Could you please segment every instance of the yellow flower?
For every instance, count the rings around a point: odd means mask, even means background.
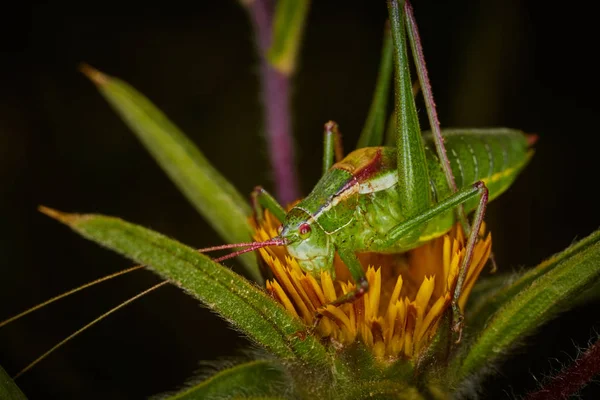
[[[409,358],[415,357],[431,340],[445,311],[450,307],[452,295],[458,278],[458,271],[466,250],[466,241],[462,230],[458,223],[446,234],[406,253],[388,255],[373,253],[357,254],[366,272],[370,288],[365,295],[352,303],[342,305],[338,307],[328,304],[340,296],[354,289],[347,269],[336,254],[335,260],[336,276],[334,280],[328,272],[321,272],[319,280],[301,269],[295,259],[289,256],[284,247],[260,248],[260,255],[272,272],[273,278],[267,281],[267,289],[278,302],[309,326],[313,324],[318,309],[324,316],[315,330],[316,334],[338,346],[346,346],[359,339],[381,360],[394,360],[400,357]],[[459,300],[459,307],[463,309],[473,286],[489,257],[491,249],[491,236],[489,232],[486,237],[477,241],[472,262],[467,274]],[[264,220],[260,225],[255,224],[254,240],[264,241],[277,235],[277,229],[280,223],[271,213],[265,211]],[[481,227],[480,238],[485,235],[485,226]]]

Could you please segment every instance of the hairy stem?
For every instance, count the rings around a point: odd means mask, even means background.
[[[256,33],[260,57],[261,85],[264,119],[267,140],[274,180],[276,197],[283,204],[289,203],[299,197],[298,183],[293,146],[293,140],[290,116],[290,77],[274,68],[268,61],[266,56],[272,41],[274,0],[255,0],[245,4],[250,16]]]
[[[600,340],[596,340],[596,342],[577,358],[572,365],[562,371],[557,375],[553,377],[537,391],[529,394],[525,400],[542,400],[565,399],[576,393],[581,389],[597,375],[600,373]]]

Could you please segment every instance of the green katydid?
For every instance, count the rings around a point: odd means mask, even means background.
[[[460,340],[462,316],[457,303],[488,201],[492,200],[508,188],[533,154],[529,149],[535,138],[511,129],[446,130],[442,138],[423,58],[420,42],[410,4],[399,6],[397,1],[390,1],[388,5],[394,46],[395,72],[396,147],[375,146],[359,148],[340,160],[340,138],[336,123],[330,122],[325,125],[323,175],[311,192],[288,212],[264,189],[257,187],[252,195],[256,217],[261,218],[264,207],[282,222],[277,236],[267,241],[219,246],[199,250],[205,252],[220,249],[243,247],[247,248],[216,259],[220,261],[266,246],[286,246],[289,254],[296,258],[301,268],[318,278],[322,270],[334,274],[333,260],[336,251],[347,267],[357,288],[334,301],[334,306],[353,301],[368,291],[368,283],[356,252],[398,253],[412,249],[449,231],[456,221],[460,221],[468,237],[467,250],[453,297],[454,323]],[[406,38],[406,26],[426,104],[433,135],[421,136],[410,76]],[[472,227],[465,220],[465,212],[475,211]]]

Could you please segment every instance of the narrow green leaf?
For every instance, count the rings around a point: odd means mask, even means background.
[[[26,397],[20,389],[5,371],[0,365],[0,399],[5,400],[26,400]]]
[[[81,69],[96,85],[103,96],[135,134],[170,178],[192,204],[206,219],[220,235],[223,239],[230,243],[247,242],[251,239],[251,227],[247,219],[251,213],[251,209],[247,202],[237,191],[209,162],[196,146],[154,105],[144,96],[128,84],[116,78],[108,76],[85,64]],[[255,257],[249,253],[240,257],[257,283],[262,281]]]
[[[386,127],[386,117],[387,105],[389,94],[389,88],[391,80],[393,68],[393,44],[390,31],[389,26],[385,27],[381,58],[376,86],[369,111],[368,116],[358,141],[357,148],[373,146],[381,146],[383,139],[384,131]]]
[[[498,277],[497,280],[506,279],[505,284],[500,288],[497,287],[494,291],[490,290],[477,301],[473,303],[473,308],[468,311],[469,315],[466,328],[470,331],[476,332],[480,330],[494,313],[533,283],[536,279],[555,268],[563,261],[577,254],[590,246],[600,242],[600,229],[580,241],[575,243],[560,253],[553,256],[539,264],[538,266],[529,270],[521,276],[517,278],[513,277]],[[478,286],[476,286],[472,295],[477,297]],[[571,300],[575,301],[576,297]]]
[[[484,330],[465,348],[465,355],[456,359],[454,368],[449,369],[457,372],[458,379],[462,379],[487,367],[506,351],[567,307],[584,290],[600,280],[600,230],[565,251],[566,255],[560,254],[541,264],[531,272],[536,277],[525,286],[500,308],[487,323]]]
[[[212,399],[239,398],[262,398],[275,396],[290,389],[286,388],[287,378],[285,372],[277,365],[272,362],[264,360],[257,360],[238,365],[228,369],[221,371],[200,383],[185,389],[174,395],[165,397],[165,399],[175,400]]]
[[[326,350],[312,335],[306,335],[307,328],[301,321],[290,314],[262,290],[250,282],[195,250],[161,234],[116,218],[93,214],[68,214],[41,207],[42,212],[66,224],[83,236],[144,265],[198,299],[256,342],[275,355],[286,359],[309,363],[314,366],[326,364]]]
[[[267,58],[271,65],[280,72],[288,76],[292,74],[295,69],[297,56],[300,46],[306,18],[310,7],[310,0],[278,0],[276,4],[273,27],[273,33],[271,46],[268,51]]]

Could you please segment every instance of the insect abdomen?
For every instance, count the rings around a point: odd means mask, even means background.
[[[488,188],[490,200],[496,197],[508,188],[525,165],[531,156],[526,137],[521,131],[508,129],[480,130],[443,130],[444,142],[457,186],[460,189],[482,179]],[[434,194],[438,201],[449,195],[446,183],[431,137],[427,135],[425,140],[430,168],[430,177],[432,181]],[[477,204],[476,200],[466,204],[465,209],[472,210]]]

